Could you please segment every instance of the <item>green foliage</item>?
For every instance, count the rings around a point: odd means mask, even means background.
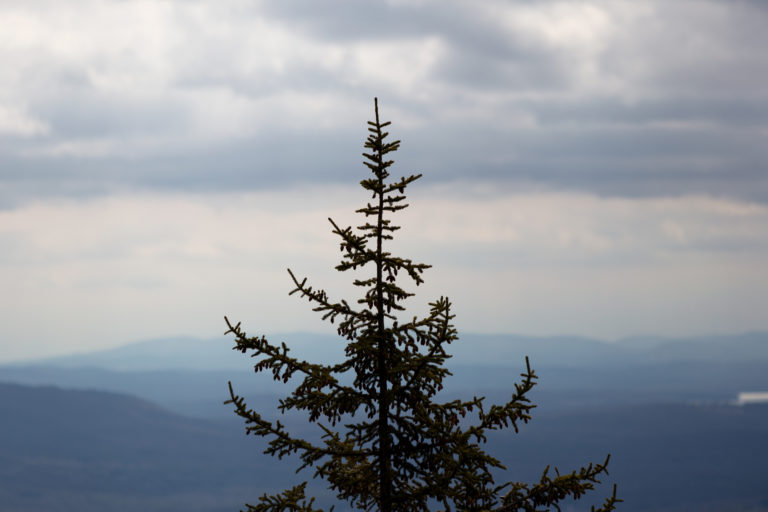
[[[449,300],[443,296],[431,303],[428,316],[403,321],[403,301],[413,295],[399,286],[397,278],[404,275],[417,286],[423,282],[422,273],[430,266],[395,256],[385,250],[385,244],[399,227],[392,224],[391,215],[407,207],[405,191],[421,174],[389,180],[392,161],[387,156],[398,149],[400,141],[387,142],[389,122],[381,123],[375,101],[375,121],[369,123],[364,163],[373,176],[360,182],[372,200],[357,211],[366,221],[356,229],[342,228],[329,218],[333,231],[340,239],[341,261],[335,270],[368,272],[353,283],[361,289],[361,297],[352,305],[343,299],[336,301],[288,271],[295,286],[291,292],[307,300],[324,319],[337,324],[337,333],[346,340],[346,360],[334,365],[315,364],[292,357],[286,344],[273,345],[264,337],[249,337],[240,326],[225,319],[236,340],[235,349],[256,357],[255,372],[270,371],[275,379],[286,382],[294,376],[302,378],[300,384],[279,405],[279,411],[301,410],[323,431],[320,445],[292,436],[280,421],[270,422],[247,406],[230,386],[230,400],[239,416],[245,419],[247,432],[270,439],[265,453],[273,456],[298,455],[303,468],[314,468],[314,477],[325,479],[338,498],[359,509],[387,512],[426,511],[437,504],[445,510],[468,510],[540,511],[558,507],[558,502],[568,497],[579,498],[607,471],[603,463],[551,478],[547,469],[535,485],[511,482],[497,486],[491,471],[504,468],[501,462],[481,449],[488,432],[527,423],[533,406],[526,396],[537,381],[526,357],[526,368],[506,405],[485,406],[483,397],[439,403],[434,400],[449,372],[444,366],[447,346],[458,339]],[[247,505],[248,512],[315,511],[304,496],[305,481],[277,496],[262,496],[257,505]],[[614,493],[597,511],[612,511],[617,500]],[[354,378],[351,385],[342,384],[340,378],[344,373]]]

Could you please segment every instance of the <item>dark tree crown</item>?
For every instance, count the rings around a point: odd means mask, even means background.
[[[449,357],[445,348],[458,339],[449,300],[442,296],[430,304],[430,312],[422,318],[405,319],[403,301],[413,295],[397,283],[403,274],[418,287],[428,265],[398,257],[385,250],[385,244],[399,228],[391,222],[395,213],[408,207],[405,191],[421,174],[390,180],[391,154],[399,148],[400,140],[389,141],[388,122],[380,122],[377,100],[374,121],[369,122],[363,158],[372,175],[359,183],[371,196],[366,205],[356,211],[364,217],[361,226],[342,228],[329,218],[333,232],[339,237],[342,256],[336,271],[361,271],[364,276],[353,281],[362,291],[355,303],[330,299],[325,290],[315,289],[288,269],[294,287],[290,293],[305,298],[324,319],[336,324],[337,333],[346,340],[345,361],[333,365],[316,364],[292,357],[286,344],[274,345],[264,337],[250,337],[225,317],[228,329],[235,337],[235,349],[256,357],[255,372],[270,371],[275,379],[286,382],[294,376],[301,378],[297,387],[279,403],[279,411],[300,410],[323,432],[318,445],[292,436],[280,421],[270,422],[248,407],[229,384],[230,402],[246,424],[246,432],[270,439],[265,453],[281,457],[296,453],[302,461],[299,469],[314,468],[314,477],[324,478],[339,499],[365,511],[398,512],[427,511],[436,506],[449,510],[539,511],[559,508],[558,502],[568,497],[579,498],[598,483],[608,461],[562,475],[545,470],[539,482],[532,484],[512,482],[496,485],[491,470],[505,469],[501,462],[482,450],[487,432],[511,427],[515,431],[530,419],[533,406],[526,397],[538,379],[526,360],[526,368],[506,404],[486,406],[483,397],[445,402],[434,401],[450,372],[443,366]],[[305,481],[276,496],[263,495],[257,505],[246,505],[248,512],[319,511],[313,507],[314,499],[305,498]],[[612,511],[618,501],[614,492],[597,511]]]

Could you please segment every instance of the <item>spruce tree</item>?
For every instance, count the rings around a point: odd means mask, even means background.
[[[293,357],[285,343],[273,344],[264,337],[249,337],[240,325],[225,321],[236,342],[234,349],[256,358],[255,372],[270,371],[275,380],[301,379],[297,387],[279,403],[279,411],[302,410],[323,433],[316,444],[293,436],[280,421],[268,421],[248,406],[229,384],[230,402],[246,424],[246,432],[270,439],[265,454],[280,457],[296,453],[301,461],[299,469],[312,468],[315,476],[324,479],[340,500],[365,511],[396,512],[427,511],[436,507],[446,511],[537,511],[557,509],[561,499],[579,498],[605,475],[608,458],[601,464],[590,464],[565,475],[545,469],[539,481],[532,484],[513,482],[497,485],[491,471],[505,468],[501,462],[481,449],[488,432],[527,423],[535,406],[527,398],[537,379],[526,358],[526,368],[506,404],[486,406],[483,398],[438,402],[434,400],[449,372],[445,367],[447,346],[458,340],[450,301],[443,296],[431,303],[428,315],[406,319],[403,302],[412,295],[397,282],[404,275],[415,285],[423,283],[422,273],[431,266],[395,256],[385,249],[399,227],[392,223],[393,214],[407,207],[405,189],[422,174],[390,180],[391,154],[399,148],[400,140],[388,141],[387,122],[381,122],[375,100],[375,120],[369,122],[363,162],[373,175],[359,182],[372,199],[356,212],[364,216],[364,223],[355,230],[330,221],[333,233],[339,237],[342,257],[335,270],[366,272],[353,283],[361,289],[361,297],[353,302],[332,300],[324,290],[314,288],[288,270],[294,286],[290,293],[305,298],[324,319],[336,324],[337,334],[346,341],[345,361],[329,365],[312,363]],[[256,505],[246,504],[247,512],[320,511],[305,494],[306,480],[278,495],[262,495]],[[612,494],[597,511],[614,511],[617,500],[615,485]]]

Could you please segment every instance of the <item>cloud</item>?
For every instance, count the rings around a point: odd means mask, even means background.
[[[0,84],[0,278],[8,290],[3,296],[3,356],[61,351],[168,334],[216,335],[224,312],[273,330],[325,328],[316,317],[287,297],[287,264],[347,297],[353,288],[331,270],[338,255],[324,218],[330,215],[354,225],[351,185],[365,175],[360,155],[375,95],[394,136],[403,140],[394,173],[423,172],[425,185],[416,186],[397,250],[435,265],[418,297],[454,296],[461,329],[593,335],[608,338],[638,333],[677,334],[768,328],[759,306],[767,302],[768,98],[765,91],[768,6],[757,1],[530,1],[248,2],[74,0],[70,2],[3,3]]]
[[[754,85],[768,78],[768,67],[760,49],[768,37],[760,28],[768,19],[768,10],[763,3],[751,1],[724,2],[710,1],[683,1],[651,3],[636,9],[636,16],[624,18],[625,25],[619,30],[603,57],[605,69],[622,78],[628,96],[635,94],[646,96],[661,95],[716,99],[747,97],[754,99],[764,96],[764,92]]]
[[[0,135],[28,137],[47,133],[50,129],[48,124],[38,119],[31,117],[21,110],[0,106]]]
[[[425,182],[412,185],[411,208],[395,220],[404,226],[391,246],[393,253],[435,265],[425,274],[426,284],[417,289],[406,283],[418,296],[410,301],[410,314],[426,311],[426,302],[444,294],[455,300],[460,330],[540,334],[577,333],[610,339],[638,333],[681,335],[768,328],[761,306],[768,300],[768,209],[762,204],[700,196],[624,199],[572,193],[502,194],[475,184],[431,185]],[[281,191],[229,193],[110,195],[88,199],[35,202],[0,212],[0,274],[5,290],[0,303],[4,316],[0,357],[10,358],[116,344],[150,336],[189,334],[214,337],[221,332],[223,314],[243,320],[250,331],[329,330],[307,306],[286,293],[292,289],[286,266],[328,291],[333,298],[354,298],[358,292],[350,283],[353,276],[333,271],[339,256],[337,238],[330,232],[329,215],[340,225],[357,225],[358,187],[305,186]]]
[[[383,116],[394,121],[393,134],[405,140],[400,160],[444,182],[478,180],[503,188],[572,191],[615,197],[645,197],[701,194],[767,202],[765,165],[768,121],[764,88],[768,70],[762,51],[768,37],[762,29],[768,13],[763,3],[702,1],[623,3],[596,0],[588,2],[382,2],[371,5],[339,0],[324,2],[102,2],[79,0],[65,3],[1,5],[0,12],[8,22],[0,55],[6,64],[0,72],[0,207],[8,208],[38,198],[134,190],[219,191],[293,186],[298,183],[343,183],[357,170],[344,155],[358,158],[373,95],[381,98]]]

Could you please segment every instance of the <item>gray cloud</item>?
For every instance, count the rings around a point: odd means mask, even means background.
[[[762,86],[768,78],[768,66],[761,50],[768,45],[768,9],[760,2],[561,3],[548,1],[507,3],[368,3],[335,1],[331,2],[268,2],[256,7],[226,8],[203,4],[174,3],[150,9],[123,3],[102,3],[70,26],[55,17],[78,7],[52,3],[49,14],[28,10],[13,13],[39,29],[11,34],[14,43],[1,51],[8,68],[0,77],[0,207],[11,207],[38,196],[107,194],[128,188],[174,191],[236,191],[309,183],[348,182],[364,172],[358,161],[374,94],[381,96],[383,116],[394,121],[392,134],[403,139],[402,173],[422,169],[433,183],[477,179],[502,187],[584,191],[607,196],[638,196],[704,194],[768,202],[767,171],[768,102]]]
[[[343,225],[356,223],[357,182],[367,174],[361,155],[374,95],[402,144],[393,173],[423,172],[425,177],[408,192],[413,206],[397,218],[402,225],[395,252],[434,264],[420,298],[455,294],[463,328],[548,334],[568,332],[609,338],[652,331],[667,335],[766,328],[768,181],[768,115],[766,3],[738,1],[531,1],[249,2],[75,0],[0,4],[4,26],[0,73],[0,278],[7,290],[0,301],[9,321],[2,324],[0,352],[41,354],[179,333],[180,328],[199,334],[220,332],[219,311],[279,330],[320,328],[311,310],[298,317],[284,269],[287,264],[344,296],[351,285],[333,271],[338,247],[325,219],[329,215]]]

